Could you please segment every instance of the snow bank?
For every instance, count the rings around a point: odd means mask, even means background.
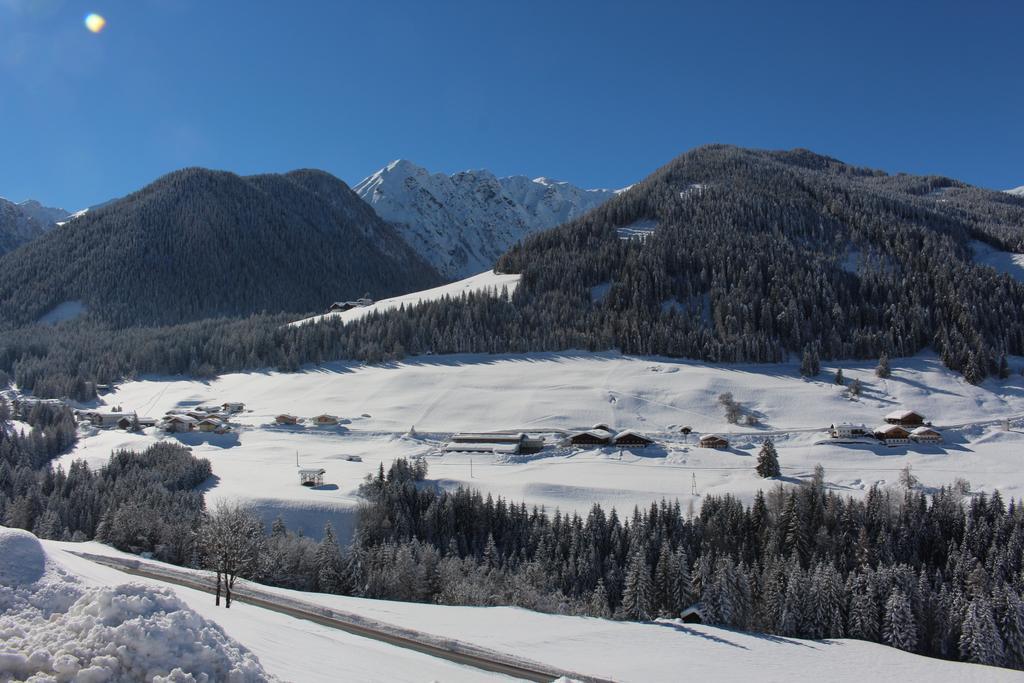
[[[225,634],[221,628],[190,609],[169,589],[133,584],[86,589],[76,578],[49,561],[37,538],[27,532],[0,527],[0,681],[29,680],[98,682],[120,680],[166,682],[262,681],[271,679],[254,655]]]
[[[45,555],[37,539],[32,534],[19,530],[2,529],[0,536],[0,557],[3,561],[0,565],[0,585],[7,587],[14,587],[35,582],[42,576],[45,568]]]

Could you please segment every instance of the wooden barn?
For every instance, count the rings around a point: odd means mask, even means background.
[[[571,436],[569,440],[571,445],[583,447],[597,447],[610,445],[614,436],[611,432],[600,429],[593,429],[587,431],[576,433]]]
[[[729,441],[724,437],[714,434],[706,434],[701,436],[699,442],[699,446],[703,448],[726,449],[729,447]]]
[[[313,418],[313,423],[317,426],[337,426],[339,423],[339,418],[335,416],[327,414],[322,414]]]
[[[201,420],[196,424],[200,432],[211,433],[223,428],[223,421],[215,417],[208,417]]]
[[[884,417],[884,421],[889,424],[904,426],[916,426],[924,424],[924,416],[912,410],[905,410],[903,411],[895,411],[891,412]]]
[[[275,423],[279,425],[297,425],[301,419],[296,416],[288,414],[282,414],[275,417]]]
[[[613,442],[615,446],[634,448],[644,448],[653,444],[654,440],[628,429],[620,432],[613,437]]]

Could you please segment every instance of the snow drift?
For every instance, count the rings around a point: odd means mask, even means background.
[[[121,680],[164,682],[264,681],[271,679],[253,654],[225,634],[221,627],[188,608],[170,589],[131,584],[85,589],[75,577],[49,562],[42,545],[32,534],[0,526],[0,681],[28,680],[78,681],[84,683]]]

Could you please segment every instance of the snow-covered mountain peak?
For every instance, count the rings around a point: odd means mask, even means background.
[[[1006,190],[1007,193],[1012,194],[1018,196],[1024,196],[1024,185],[1013,189]]]
[[[615,195],[614,191],[581,189],[567,182],[543,177],[534,179],[524,176],[498,177],[487,169],[466,170],[452,174],[434,173],[408,160],[400,159],[390,163],[355,186],[354,191],[372,206],[382,218],[396,225],[404,238],[446,276],[454,280],[488,269],[504,251],[528,234],[553,227],[581,215]]]

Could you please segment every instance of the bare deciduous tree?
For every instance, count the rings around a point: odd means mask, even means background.
[[[200,531],[200,547],[205,567],[216,573],[217,583],[215,604],[220,606],[222,585],[225,593],[225,607],[230,608],[233,589],[238,576],[251,578],[258,574],[264,554],[265,546],[264,526],[260,518],[248,507],[220,502],[210,515]]]

